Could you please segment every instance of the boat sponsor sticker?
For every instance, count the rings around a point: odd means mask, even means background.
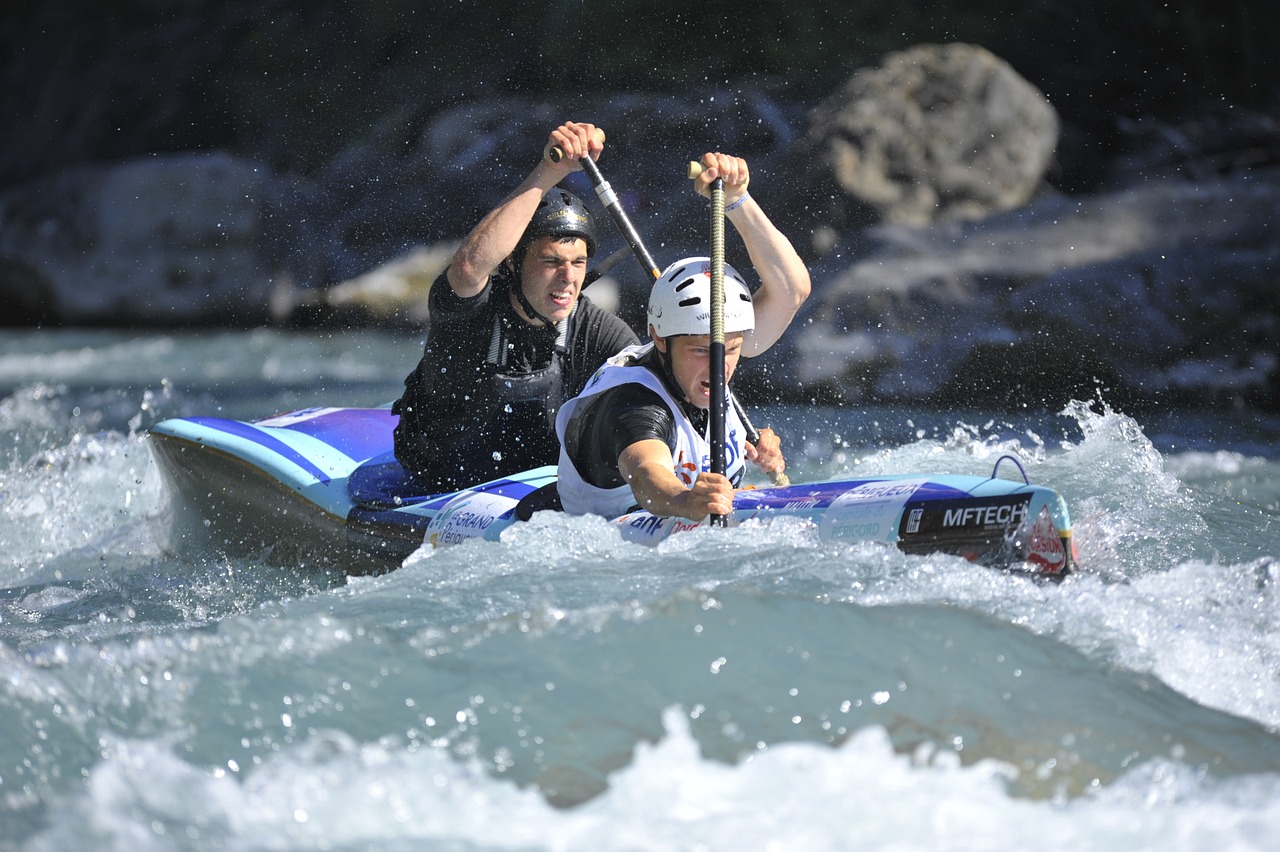
[[[517,500],[498,494],[471,492],[464,492],[444,506],[429,523],[426,532],[426,539],[434,546],[457,544],[470,539],[485,538],[488,531],[499,520],[508,520]]]
[[[684,518],[655,516],[645,511],[638,511],[618,517],[614,522],[621,528],[623,540],[653,545],[662,541],[674,533],[685,532],[699,528],[704,523],[689,521]]]
[[[988,496],[914,501],[906,506],[899,526],[897,539],[899,548],[908,553],[944,552],[954,554],[970,560],[991,561],[1026,558],[1022,536],[1028,525],[1031,498],[1027,493]]]
[[[1030,498],[1026,495],[1004,495],[999,496],[931,501],[922,501],[906,505],[898,535],[904,540],[922,536],[951,538],[957,534],[974,533],[1007,537],[1013,535],[1027,521]]]
[[[1014,498],[1019,502],[964,506],[948,508],[943,512],[942,527],[947,528],[976,528],[985,530],[1006,529],[1022,524],[1026,519],[1029,502],[1024,498]]]
[[[1044,573],[1056,574],[1062,571],[1066,564],[1066,550],[1051,517],[1047,507],[1042,510],[1027,535],[1026,547],[1026,561],[1032,563]]]
[[[846,491],[833,500],[819,522],[819,536],[826,541],[881,540],[896,540],[898,532],[897,523],[904,507],[915,493],[929,481],[925,477],[867,482]]]

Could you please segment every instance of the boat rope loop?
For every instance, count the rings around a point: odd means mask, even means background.
[[[998,472],[1001,463],[1007,460],[1012,462],[1018,469],[1021,474],[1025,484],[1030,485],[1030,481],[1022,464],[1013,455],[1003,455],[997,459],[990,478],[996,480]]]

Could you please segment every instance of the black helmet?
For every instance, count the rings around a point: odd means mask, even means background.
[[[578,237],[585,241],[589,258],[595,254],[596,243],[591,213],[579,198],[569,191],[555,187],[543,196],[518,245],[518,253],[522,254],[534,239],[547,236],[560,237]]]

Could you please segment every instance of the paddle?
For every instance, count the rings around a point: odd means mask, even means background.
[[[754,446],[758,444],[760,437],[759,432],[754,426],[736,395],[729,391],[727,395],[746,431],[746,441]],[[688,161],[687,177],[693,181],[701,174],[704,169],[703,165],[697,161]],[[790,481],[784,472],[770,471],[769,475],[774,485],[779,486],[785,486],[790,485]],[[722,213],[719,219],[719,228],[721,236],[721,272],[723,268],[723,195],[721,195],[721,205]],[[721,304],[723,309],[723,290]],[[717,225],[713,225],[713,233]],[[720,180],[721,190],[723,184]]]
[[[604,178],[597,165],[588,155],[578,159],[590,180],[600,201],[609,213],[611,218],[646,273],[656,280],[661,273],[610,185]],[[557,146],[552,145],[547,148],[545,155],[549,161],[555,163],[563,159],[565,153]],[[604,130],[597,128],[594,136],[603,144],[605,137]]]
[[[710,256],[711,260],[710,305],[710,381],[711,387],[710,430],[711,471],[722,476],[726,473],[726,404],[725,347],[724,232],[724,181],[719,176],[711,182]],[[710,526],[726,526],[726,519],[724,515],[711,514]]]

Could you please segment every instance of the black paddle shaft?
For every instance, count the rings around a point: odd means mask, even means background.
[[[588,156],[584,156],[578,160],[588,176],[601,203],[605,207],[614,223],[647,275],[656,280],[661,274],[659,269],[609,183],[605,180],[596,163]],[[557,162],[565,156],[559,147],[553,145],[548,152],[548,158],[553,162]]]
[[[596,163],[588,157],[584,157],[581,161],[584,170],[590,179],[600,201],[609,213],[619,231],[646,273],[656,280],[661,274],[657,264],[644,245],[639,235],[610,185],[603,177]]]

